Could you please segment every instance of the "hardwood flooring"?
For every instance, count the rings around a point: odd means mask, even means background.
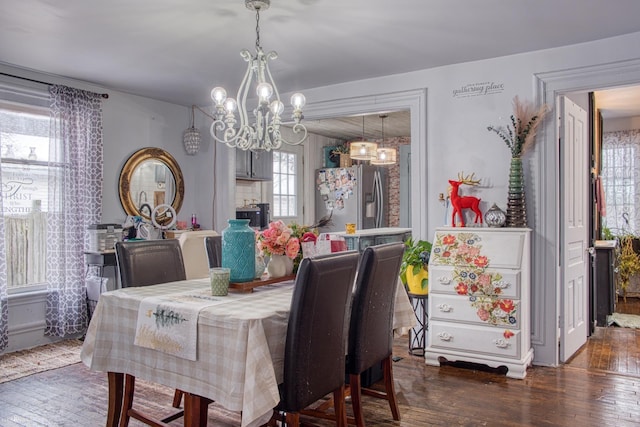
[[[365,416],[368,426],[393,426],[412,427],[437,426],[640,426],[640,330],[611,327],[599,328],[570,362],[557,368],[532,366],[524,380],[511,379],[492,372],[448,366],[437,367],[425,366],[423,357],[408,354],[406,337],[395,340],[394,354],[402,358],[394,364],[396,386],[402,417],[401,422],[393,421],[387,402],[365,398]],[[82,363],[73,365],[0,384],[0,426],[102,426],[105,420],[107,388],[105,374],[89,371]],[[160,414],[170,406],[173,390],[165,387],[147,384],[140,381],[137,385],[137,402],[155,414]],[[240,426],[239,415],[214,406],[210,407],[209,426],[218,427]],[[640,309],[640,300],[628,298],[628,310]],[[328,426],[332,423],[313,420],[317,426]],[[129,425],[136,427],[142,425],[134,420]],[[179,419],[172,426],[182,425]]]

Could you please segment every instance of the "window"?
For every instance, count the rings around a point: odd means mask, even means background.
[[[298,191],[296,183],[297,169],[297,154],[283,151],[273,151],[273,204],[272,211],[274,217],[295,217],[298,215],[297,208]]]
[[[5,240],[7,271],[7,284],[9,291],[45,283],[46,262],[47,208],[49,173],[49,128],[50,122],[49,109],[35,105],[7,102],[0,102],[0,147],[2,183],[2,213],[5,224]]]
[[[615,235],[622,235],[628,233],[637,234],[640,230],[640,195],[637,188],[640,183],[640,171],[638,167],[640,160],[640,130],[605,132],[603,136],[602,163],[602,182],[604,193],[606,197],[606,214],[603,218],[603,226],[607,228]]]

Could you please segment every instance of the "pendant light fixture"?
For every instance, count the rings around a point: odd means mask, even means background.
[[[377,144],[372,142],[366,141],[364,135],[364,128],[365,118],[366,117],[362,116],[362,139],[359,141],[352,141],[350,144],[350,155],[351,159],[357,160],[368,161],[375,159],[376,155]]]
[[[380,114],[382,131],[382,138],[381,147],[377,148],[376,153],[376,158],[371,161],[371,164],[378,165],[394,165],[396,162],[397,154],[395,148],[389,148],[384,146],[384,119],[389,116],[386,114]]]
[[[194,155],[198,153],[200,147],[201,137],[199,130],[195,126],[195,118],[194,109],[196,108],[192,105],[191,118],[191,126],[184,132],[183,137],[183,141],[185,149],[188,155]]]

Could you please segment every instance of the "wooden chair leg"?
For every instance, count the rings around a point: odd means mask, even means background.
[[[129,411],[132,409],[133,400],[135,388],[135,376],[127,374],[125,376],[125,383],[123,404],[122,411],[120,419],[120,427],[128,427],[130,419]]]
[[[109,398],[108,407],[107,422],[106,427],[117,427],[121,416],[123,395],[123,383],[124,373],[108,372]]]
[[[336,423],[338,427],[347,427],[346,404],[345,406],[346,388],[344,384],[341,387],[333,392],[334,402],[334,408],[336,419]]]
[[[300,420],[299,413],[286,413],[285,423],[287,427],[300,427]]]
[[[352,403],[355,421],[355,425],[358,427],[364,427],[365,425],[364,418],[362,410],[362,397],[361,376],[358,374],[350,374],[349,380],[351,395],[351,401]]]
[[[393,374],[392,361],[392,357],[390,356],[383,360],[383,373],[384,377],[385,389],[387,397],[394,420],[400,420],[400,413],[395,392]]]
[[[175,408],[180,408],[181,403],[183,395],[183,392],[180,390],[176,389],[174,393],[174,396],[172,406]]]

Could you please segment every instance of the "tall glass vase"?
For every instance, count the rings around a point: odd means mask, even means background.
[[[222,231],[222,254],[221,261],[222,267],[230,268],[230,282],[248,282],[254,279],[256,272],[255,268],[256,254],[255,231],[249,227],[250,219],[230,219],[228,222],[229,226]]]
[[[510,165],[508,195],[506,217],[506,227],[527,227],[524,184],[524,178],[523,174],[522,161],[521,157],[512,157]]]

